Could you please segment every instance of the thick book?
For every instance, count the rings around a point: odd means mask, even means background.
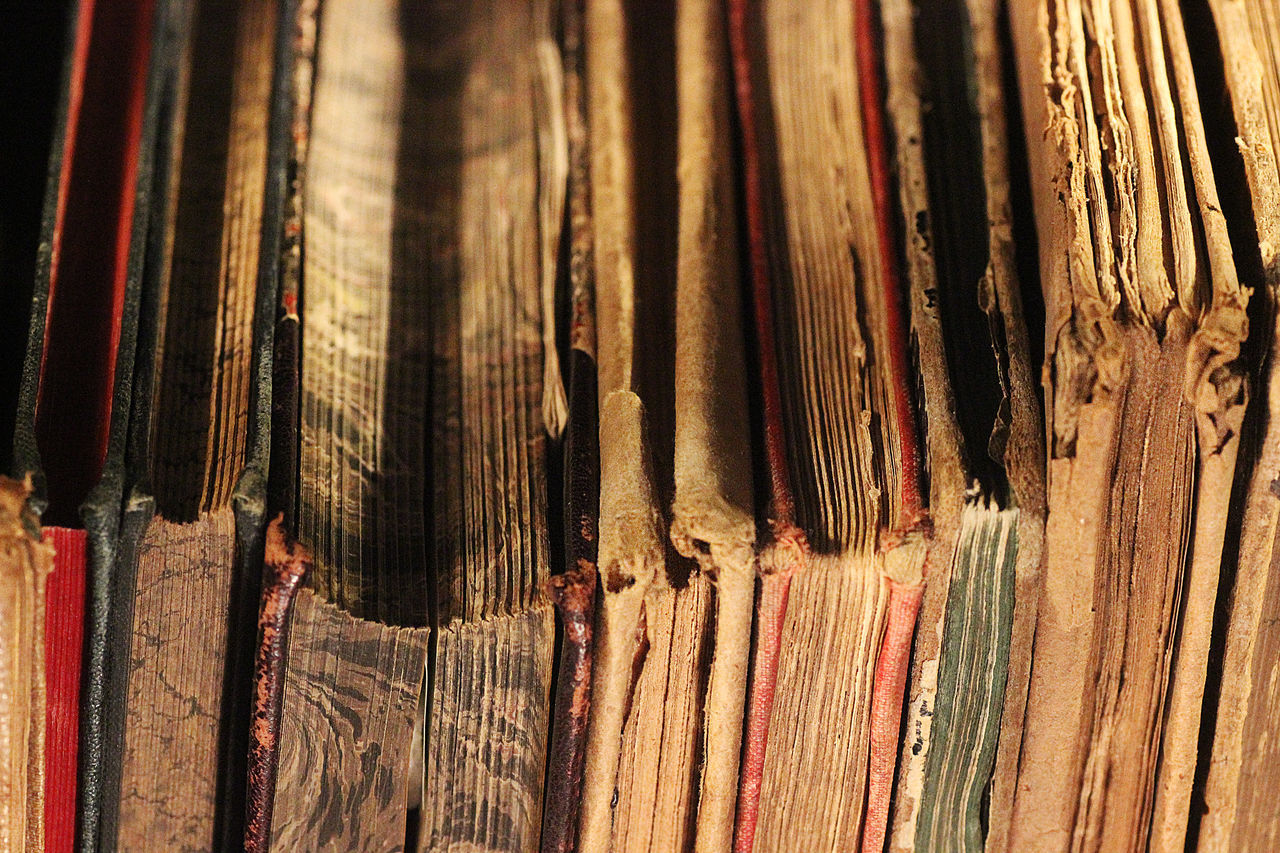
[[[895,149],[905,268],[928,435],[929,497],[935,544],[920,607],[898,763],[890,850],[981,850],[988,839],[1003,844],[1018,757],[1036,609],[1044,518],[1043,429],[1029,326],[1041,312],[1032,261],[1035,245],[1014,205],[1026,183],[1013,158],[1021,151],[1014,90],[1008,77],[999,6],[983,2],[926,5],[893,2],[881,4],[887,107]],[[957,24],[962,38],[950,44],[931,35],[946,24]]]
[[[1214,609],[1248,388],[1242,346],[1250,329],[1246,306],[1250,290],[1240,277],[1219,193],[1228,189],[1221,159],[1214,160],[1193,66],[1189,25],[1178,6],[1161,3],[1138,9],[1118,3],[1106,15],[1086,17],[1077,9],[1054,14],[1034,3],[1010,11],[1020,85],[1046,310],[1046,422],[1049,488],[1043,583],[1008,845],[1036,843],[1051,849],[1181,849],[1187,833]],[[1097,50],[1108,56],[1099,66],[1086,59]]]
[[[1280,813],[1265,794],[1273,778],[1275,747],[1267,732],[1278,723],[1271,673],[1276,645],[1276,586],[1272,555],[1276,549],[1275,525],[1280,499],[1273,487],[1280,443],[1275,412],[1280,404],[1276,383],[1277,307],[1280,296],[1280,263],[1277,259],[1280,137],[1277,131],[1277,95],[1280,91],[1280,49],[1272,36],[1280,24],[1280,13],[1272,3],[1213,3],[1186,22],[1191,49],[1222,60],[1212,79],[1225,97],[1202,102],[1206,124],[1228,128],[1235,143],[1221,196],[1241,278],[1252,286],[1249,337],[1244,344],[1250,400],[1241,433],[1225,554],[1217,589],[1204,583],[1195,608],[1199,619],[1213,618],[1213,633],[1208,639],[1208,678],[1192,683],[1194,699],[1202,687],[1204,703],[1186,838],[1201,849],[1262,849],[1280,843]]]
[[[129,439],[118,573],[130,601],[121,603],[117,626],[130,650],[127,680],[113,702],[125,708],[118,785],[104,801],[103,846],[129,851],[150,844],[187,849],[213,849],[239,842],[243,829],[250,682],[265,520],[266,441],[269,427],[270,367],[283,178],[278,152],[288,138],[269,120],[281,70],[276,58],[282,6],[274,0],[203,1],[172,4],[170,70],[163,96]]]
[[[564,132],[543,133],[550,93],[562,86],[549,6],[510,2],[460,11],[447,4],[325,2],[319,8],[301,187],[300,358],[296,531],[313,564],[293,604],[284,674],[279,760],[270,834],[272,848],[434,849],[459,844],[475,849],[535,849],[538,844],[550,710],[555,621],[543,584],[550,572],[542,314],[545,264],[557,262],[540,229],[560,230],[563,207],[546,216],[546,158],[563,157]]]

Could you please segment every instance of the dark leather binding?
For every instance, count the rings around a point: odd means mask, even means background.
[[[279,0],[275,40],[267,158],[254,323],[247,460],[232,497],[239,553],[234,600],[238,605],[229,646],[225,700],[230,706],[225,718],[234,722],[223,736],[218,819],[223,850],[236,850],[245,836],[247,797],[248,752],[255,740],[255,634],[253,626],[258,623],[259,595],[270,569],[263,562],[273,430],[273,380],[276,321],[286,205],[289,195],[290,133],[293,109],[291,88],[293,27],[298,0]]]
[[[166,230],[163,225],[170,213],[166,189],[170,182],[180,55],[190,27],[191,3],[171,0],[157,8],[156,46],[153,55],[153,79],[149,84],[148,101],[154,103],[151,184],[147,225],[144,229],[145,253],[140,272],[135,351],[131,385],[139,391],[130,394],[120,490],[123,500],[111,575],[112,604],[104,639],[111,662],[107,671],[104,695],[112,698],[104,707],[102,743],[99,754],[103,758],[94,796],[99,804],[95,847],[90,849],[87,834],[81,833],[81,844],[86,849],[115,850],[116,842],[126,714],[138,547],[143,533],[155,514],[155,501],[138,483],[145,479],[154,375],[160,295],[155,262],[163,257]],[[82,785],[88,784],[82,769]]]
[[[597,523],[599,507],[599,466],[597,381],[595,357],[594,292],[588,146],[585,101],[582,0],[566,0],[563,9],[562,49],[569,162],[567,210],[570,300],[569,413],[563,456],[565,475],[565,570],[550,579],[550,593],[562,623],[559,669],[552,713],[552,734],[546,780],[541,849],[544,853],[576,852],[590,703],[592,640],[597,579]]]
[[[551,744],[547,771],[541,849],[545,853],[570,853],[577,850],[577,834],[590,706],[592,631],[597,573],[594,562],[583,561],[550,579],[550,594],[562,621],[561,654],[554,699]]]
[[[273,111],[273,140],[278,131],[284,134],[284,144],[278,149],[283,157],[279,174],[284,183],[279,238],[276,247],[278,261],[274,307],[275,327],[272,359],[268,481],[266,491],[269,514],[283,513],[285,526],[295,530],[298,466],[300,363],[301,328],[298,314],[302,259],[302,185],[304,177],[312,75],[315,47],[317,0],[285,0],[281,38],[287,40],[278,59],[275,107],[282,111],[278,117]]]
[[[244,831],[245,789],[252,696],[252,678],[266,511],[266,474],[269,463],[272,353],[286,174],[289,111],[288,72],[281,55],[288,50],[289,26],[283,25],[275,35],[270,121],[252,337],[246,458],[230,499],[235,521],[235,550],[221,699],[213,836],[220,850],[239,850]],[[166,263],[165,246],[175,212],[169,203],[170,169],[180,137],[179,68],[195,34],[193,0],[172,0],[163,51],[157,53],[167,64],[159,97],[161,116],[156,147],[155,191],[144,281],[135,393],[126,457],[127,493],[116,570],[119,603],[111,630],[112,640],[127,661],[135,629],[133,608],[141,540],[157,512],[152,479],[157,350]],[[113,702],[113,723],[107,752],[112,775],[104,778],[100,849],[111,850],[117,846],[126,701]],[[111,696],[128,697],[128,670],[124,666],[113,673]],[[284,22],[293,2],[278,0]]]
[[[311,92],[298,90],[301,65],[309,68],[314,56],[316,0],[282,0],[272,110],[269,173],[273,182],[269,192],[279,192],[279,200],[269,199],[263,225],[277,223],[270,241],[264,231],[262,272],[268,271],[268,258],[273,256],[270,306],[259,305],[259,318],[268,317],[273,325],[268,375],[257,380],[267,382],[269,390],[258,398],[268,403],[257,424],[266,434],[264,505],[275,518],[268,530],[264,562],[247,749],[242,835],[245,853],[269,851],[278,764],[289,617],[294,595],[310,559],[285,532],[295,527],[298,464],[300,351],[301,334],[298,310],[301,270],[301,187]],[[259,291],[260,299],[268,293],[265,280]]]
[[[130,409],[134,388],[133,373],[152,191],[161,90],[172,70],[172,41],[171,4],[164,0],[155,3],[152,57],[148,73],[137,178],[135,208],[128,263],[128,280],[118,353],[108,452],[103,476],[79,511],[89,537],[89,599],[87,608],[86,653],[79,764],[79,851],[84,852],[114,849],[100,825],[113,784],[118,789],[124,704],[116,701],[127,674],[129,643],[115,628],[115,620],[132,614],[118,612],[119,607],[129,608],[132,578],[119,577],[115,571],[125,474],[124,459]]]

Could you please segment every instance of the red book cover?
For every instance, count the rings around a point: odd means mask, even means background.
[[[48,580],[46,646],[47,723],[46,766],[46,848],[51,853],[70,853],[76,834],[79,734],[88,569],[87,537],[79,518],[79,508],[101,476],[106,457],[126,285],[154,4],[152,0],[83,0],[79,7],[68,87],[66,130],[61,155],[47,312],[34,429],[47,484],[46,537],[56,548],[55,567]]]
[[[110,425],[116,354],[120,337],[152,21],[152,0],[83,0],[78,21],[60,177],[44,343],[35,421],[37,442],[47,482],[48,509],[43,516],[47,523],[78,526],[78,508],[102,474]]]

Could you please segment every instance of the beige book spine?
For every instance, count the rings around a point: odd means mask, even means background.
[[[1159,0],[1117,6],[1101,2],[1054,1],[1010,8],[1024,95],[1049,319],[1051,484],[1044,587],[1008,847],[1035,843],[1047,849],[1089,849],[1151,844],[1158,849],[1180,849],[1186,830],[1230,485],[1246,394],[1237,357],[1247,332],[1246,293],[1237,278],[1212,169],[1179,5]],[[1112,494],[1105,502],[1082,503],[1100,488]],[[1166,200],[1166,215],[1154,204],[1157,186]],[[1143,149],[1158,139],[1159,161]],[[1111,195],[1103,197],[1104,174],[1112,176]],[[1148,455],[1144,446],[1162,446],[1162,454]],[[1132,58],[1138,44],[1144,69]]]
[[[587,0],[585,12],[588,118],[591,136],[593,239],[595,256],[598,384],[600,399],[600,500],[598,561],[603,595],[598,624],[579,842],[581,850],[609,850],[613,827],[613,807],[622,732],[631,695],[633,675],[644,631],[642,619],[645,592],[665,567],[661,520],[653,482],[644,403],[635,390],[636,226],[632,114],[625,0]]]
[[[600,451],[601,469],[599,566],[602,594],[592,678],[592,711],[589,725],[579,842],[580,850],[609,850],[613,824],[613,805],[623,729],[631,696],[633,671],[642,649],[645,595],[663,564],[659,520],[652,494],[645,441],[643,407],[637,395],[629,391],[616,391],[605,400],[600,413]]]
[[[676,36],[679,189],[675,385],[675,491],[671,539],[680,554],[697,560],[702,571],[712,578],[716,592],[715,640],[705,707],[704,754],[699,797],[695,849],[700,853],[727,853],[732,843],[751,632],[755,566],[751,458],[743,337],[743,322],[734,217],[724,10],[716,0],[681,0],[677,5]]]
[[[1105,479],[1112,449],[1104,441],[1081,442],[1079,454],[1058,458],[1057,442],[1074,441],[1077,435],[1111,436],[1119,414],[1116,399],[1104,394],[1087,404],[1073,408],[1053,396],[1047,401],[1048,433],[1054,443],[1046,477],[1053,486],[1046,532],[1042,599],[1035,625],[1035,666],[1030,675],[1013,804],[1001,800],[994,849],[1066,850],[1070,845],[1081,761],[1079,741],[1085,724],[1083,694],[1089,690],[1085,660],[1078,650],[1093,648],[1091,602],[1104,500],[1096,486]],[[1085,197],[1085,153],[1075,142],[1081,134],[1074,113],[1052,108],[1045,94],[1055,86],[1069,83],[1058,63],[1074,59],[1063,51],[1053,52],[1048,3],[1011,5],[1009,13],[1021,92],[1031,181],[1045,190],[1033,193],[1046,312],[1046,343],[1052,350],[1060,335],[1066,338],[1074,309],[1096,320],[1106,341],[1115,337],[1114,325],[1109,318],[1115,283],[1101,279],[1095,269],[1112,270],[1115,262],[1101,258],[1095,267],[1094,244]],[[1091,355],[1075,348],[1056,355],[1067,369],[1075,369]],[[1068,39],[1069,16],[1055,16],[1058,40]],[[1008,752],[997,764],[997,774],[1010,770]],[[1081,94],[1072,86],[1064,99]],[[1003,817],[1009,807],[1007,829]]]

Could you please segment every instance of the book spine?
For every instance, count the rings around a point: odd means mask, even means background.
[[[264,853],[269,849],[273,801],[278,764],[283,691],[290,610],[295,593],[310,563],[309,553],[286,536],[280,515],[268,526],[264,557],[263,587],[258,627],[258,643],[254,668],[254,692],[247,778],[246,825],[244,843],[245,853]]]
[[[754,845],[770,720],[774,703],[782,633],[792,577],[806,565],[809,552],[806,536],[795,521],[795,505],[788,468],[773,312],[773,285],[770,270],[760,133],[753,89],[751,44],[746,0],[731,0],[728,11],[728,25],[742,164],[743,204],[746,223],[747,251],[760,381],[764,443],[769,487],[768,538],[758,558],[761,586],[755,614],[755,649],[750,673],[743,754],[738,794],[734,849],[738,853],[750,853]]]
[[[922,584],[903,584],[888,578],[888,619],[877,659],[871,709],[871,734],[866,821],[864,825],[863,852],[883,851],[888,828],[893,781],[898,751],[903,696],[909,671],[910,651],[923,588]]]
[[[303,253],[303,225],[302,200],[310,126],[310,116],[316,44],[318,0],[297,0],[290,27],[292,60],[288,65],[291,115],[288,187],[280,225],[282,233],[278,273],[278,299],[271,366],[270,460],[267,487],[268,513],[282,512],[287,526],[296,525],[299,466],[300,384],[301,325],[299,316]]]
[[[599,388],[600,486],[598,565],[602,584],[593,649],[592,701],[578,843],[583,850],[608,849],[619,836],[621,811],[614,808],[627,794],[618,787],[629,710],[643,653],[645,598],[665,566],[645,402],[634,387],[636,317],[629,307],[636,304],[637,213],[634,182],[637,169],[632,143],[636,130],[637,99],[628,82],[636,72],[635,58],[629,50],[627,5],[619,0],[588,0],[583,5],[585,75],[582,89],[584,126],[590,125],[590,191],[595,320],[601,333],[597,342],[592,328]]]
[[[563,629],[560,663],[553,708],[551,744],[547,769],[541,847],[542,853],[572,853],[578,849],[577,836],[590,705],[590,677],[592,658],[592,628],[595,600],[596,568],[592,562],[581,560],[577,566],[551,579],[551,596],[562,619]]]
[[[733,220],[734,203],[728,62],[723,8],[710,0],[691,0],[678,4],[675,17],[678,197],[675,314],[673,498],[669,539],[679,555],[697,562],[701,574],[715,587],[713,649],[706,684],[695,850],[721,852],[732,847],[738,788],[754,597],[756,531],[752,474],[742,457],[751,449],[750,424],[739,413],[749,410],[736,229],[717,225]]]
[[[583,0],[567,0],[562,9],[562,50],[566,140],[568,153],[567,224],[570,295],[568,420],[564,447],[566,572],[551,579],[551,596],[561,616],[563,627],[560,666],[552,714],[552,735],[547,774],[541,845],[542,853],[571,853],[579,849],[578,836],[587,750],[596,595],[599,488],[598,395],[595,353],[594,274],[590,190],[590,167],[583,73]]]
[[[897,511],[881,529],[879,546],[885,562],[889,595],[888,621],[877,659],[872,696],[867,806],[863,832],[863,853],[880,853],[884,847],[889,824],[892,788],[896,768],[903,700],[917,615],[922,595],[932,529],[921,485],[922,445],[916,423],[909,366],[909,333],[891,221],[889,170],[875,11],[871,0],[854,0],[854,19],[859,91],[873,198],[879,259],[885,279],[881,299],[888,343],[887,362],[892,409],[891,422],[897,438]],[[894,563],[907,570],[901,574],[889,570]],[[924,547],[918,555],[891,552],[916,552],[918,544]]]

